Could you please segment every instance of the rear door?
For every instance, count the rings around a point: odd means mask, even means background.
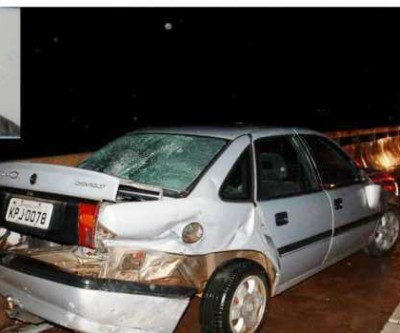
[[[264,222],[263,226],[265,234],[271,237],[279,253],[281,266],[281,272],[280,283],[286,285],[297,278],[301,279],[306,274],[311,272],[320,267],[328,251],[332,235],[332,217],[330,205],[327,196],[322,190],[319,185],[310,160],[296,136],[292,135],[283,135],[260,138],[255,138],[255,144],[257,175],[257,200],[263,214]]]
[[[373,232],[378,218],[368,206],[365,190],[365,180],[361,175],[355,163],[344,153],[342,149],[329,139],[318,135],[302,135],[301,137],[305,142],[309,149],[320,175],[321,180],[321,184],[328,196],[333,210],[334,222],[334,236],[331,250],[327,259],[333,261],[345,256],[365,245]]]

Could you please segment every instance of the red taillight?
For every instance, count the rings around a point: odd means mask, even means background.
[[[80,203],[78,207],[78,227],[79,245],[82,246],[93,248],[95,247],[95,233],[97,217],[98,209],[98,205],[90,203]]]

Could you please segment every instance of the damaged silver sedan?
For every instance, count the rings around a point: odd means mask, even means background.
[[[172,332],[193,297],[201,297],[200,316],[202,332],[223,333],[252,333],[258,329],[266,315],[270,298],[362,248],[372,255],[383,255],[395,246],[399,231],[396,203],[379,186],[374,184],[335,143],[318,133],[309,130],[277,128],[215,128],[203,129],[177,128],[134,131],[116,140],[90,156],[76,168],[42,164],[12,162],[0,163],[0,292],[12,306],[62,326],[85,332]]]

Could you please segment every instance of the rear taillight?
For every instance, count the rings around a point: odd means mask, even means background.
[[[78,227],[79,245],[91,248],[95,248],[95,235],[96,225],[98,210],[98,205],[90,203],[80,203],[78,207]]]

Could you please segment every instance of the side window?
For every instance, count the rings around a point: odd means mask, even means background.
[[[258,199],[263,200],[305,193],[319,190],[319,186],[310,162],[307,156],[299,146],[297,139],[292,136],[278,136],[260,139],[256,141],[256,152],[258,183]]]
[[[359,171],[356,165],[341,149],[324,137],[309,135],[302,136],[303,137],[310,149],[311,153],[319,171],[324,188],[333,188],[357,183],[362,181]]]
[[[250,201],[252,196],[251,193],[252,184],[251,159],[251,155],[250,148],[247,148],[241,155],[232,168],[224,182],[221,188],[220,193],[221,198],[226,200],[237,201]]]

